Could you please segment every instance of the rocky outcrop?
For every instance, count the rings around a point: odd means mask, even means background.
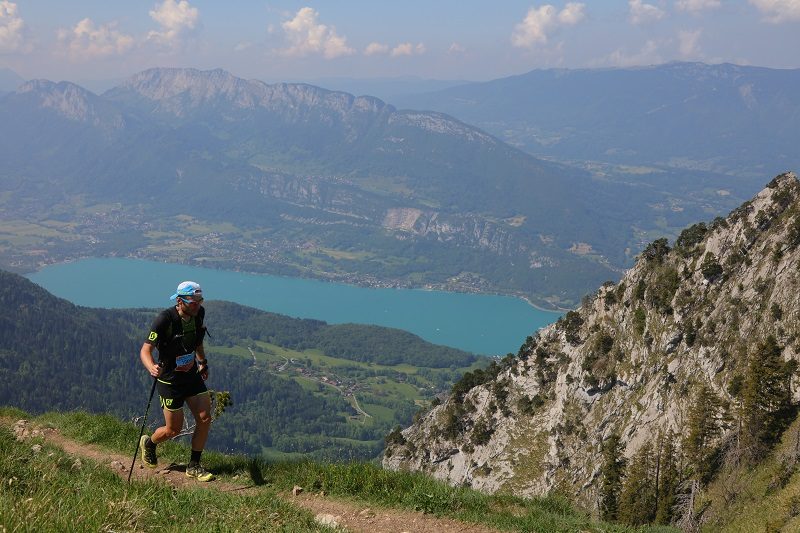
[[[671,249],[665,239],[652,242],[618,284],[608,283],[562,319],[528,338],[516,356],[494,362],[486,371],[461,379],[447,400],[431,409],[415,424],[390,438],[383,462],[387,468],[423,471],[454,484],[467,484],[485,491],[507,491],[523,495],[539,495],[557,490],[571,494],[590,509],[597,505],[603,444],[613,433],[620,435],[626,457],[630,457],[644,444],[671,431],[679,448],[687,431],[687,421],[698,387],[707,386],[723,403],[734,401],[729,385],[743,370],[758,344],[773,335],[782,349],[782,358],[800,360],[800,302],[796,296],[800,287],[800,184],[793,173],[777,176],[757,196],[723,218],[686,228]]]

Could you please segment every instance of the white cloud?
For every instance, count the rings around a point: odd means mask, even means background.
[[[677,0],[676,5],[678,10],[693,12],[695,13],[706,10],[719,8],[721,5],[721,0]]]
[[[703,31],[699,29],[692,31],[680,31],[678,35],[679,47],[679,52],[683,58],[694,58],[698,56],[699,52],[699,39]]]
[[[388,45],[376,42],[371,42],[373,43],[368,44],[365,49],[364,54],[368,56],[372,55],[376,55],[385,54],[389,52],[389,47]]]
[[[631,23],[636,25],[648,23],[656,21],[662,18],[666,13],[655,5],[643,3],[642,0],[629,0],[629,20]]]
[[[346,38],[338,35],[333,27],[329,27],[318,22],[319,13],[310,7],[303,7],[296,14],[293,19],[283,22],[281,25],[290,44],[288,48],[281,51],[285,55],[298,57],[321,54],[326,58],[333,58],[352,54],[356,51],[347,45]]]
[[[117,23],[113,22],[96,27],[94,23],[90,18],[84,18],[71,29],[58,29],[58,38],[59,44],[72,59],[86,59],[124,54],[134,46],[134,38],[116,29]]]
[[[531,48],[539,44],[546,44],[550,34],[560,26],[574,25],[582,21],[585,17],[585,4],[570,2],[560,12],[553,6],[549,4],[531,8],[522,22],[516,25],[511,38],[513,46]]]
[[[586,4],[570,2],[566,4],[566,5],[562,11],[558,13],[558,22],[564,25],[574,25],[582,21],[585,17],[584,9]]]
[[[181,38],[190,30],[194,29],[197,24],[199,16],[199,12],[197,8],[191,6],[187,0],[164,0],[160,5],[156,5],[155,9],[149,11],[150,17],[161,27],[160,31],[150,31],[147,39],[163,45],[172,46],[179,44]]]
[[[24,21],[17,13],[17,4],[5,0],[0,1],[0,53],[5,52],[10,52],[19,50],[23,47],[24,41],[23,31],[25,26]]]
[[[793,20],[800,20],[800,0],[749,0],[749,3],[753,5],[760,11],[766,15],[766,21],[773,23],[780,23]]]
[[[416,46],[409,42],[399,44],[392,49],[390,55],[394,57],[417,55],[421,55],[425,53],[426,49],[423,43],[418,43]]]
[[[448,54],[462,54],[466,52],[466,48],[464,46],[457,42],[453,42],[450,46],[448,50]]]

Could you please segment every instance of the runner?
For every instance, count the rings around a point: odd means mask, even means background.
[[[211,405],[210,396],[205,384],[209,369],[203,346],[205,309],[202,305],[203,295],[200,285],[192,281],[184,281],[178,285],[176,293],[170,297],[177,304],[161,312],[153,322],[149,334],[140,351],[140,358],[143,365],[156,380],[165,421],[165,425],[156,429],[150,437],[143,435],[140,440],[143,461],[150,469],[157,466],[156,445],[178,435],[182,429],[184,420],[183,406],[185,401],[193,415],[196,423],[191,442],[191,456],[185,474],[201,481],[211,481],[216,477],[200,465],[201,456],[209,433],[211,422]],[[158,349],[159,363],[154,362],[153,347]]]

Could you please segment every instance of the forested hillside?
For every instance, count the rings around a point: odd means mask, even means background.
[[[211,369],[210,388],[229,391],[234,403],[215,424],[209,445],[214,448],[252,453],[301,452],[332,459],[375,457],[383,447],[383,436],[396,424],[408,424],[420,404],[430,400],[436,392],[446,389],[463,371],[480,363],[479,357],[447,347],[437,347],[405,332],[384,328],[353,325],[331,326],[319,321],[294,319],[225,302],[206,303],[209,332],[206,343]],[[139,349],[156,310],[115,310],[83,308],[58,298],[18,275],[0,271],[0,304],[5,311],[0,318],[0,404],[13,405],[33,412],[79,409],[129,418],[142,413],[151,382],[138,359]]]

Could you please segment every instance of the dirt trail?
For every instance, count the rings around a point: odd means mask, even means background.
[[[354,532],[385,533],[411,532],[430,533],[493,533],[497,531],[482,525],[474,525],[411,511],[369,507],[367,504],[337,499],[321,495],[302,492],[296,495],[283,493],[278,495],[292,504],[306,509],[313,513],[319,523]],[[70,455],[86,458],[108,466],[126,480],[132,457],[109,452],[96,446],[79,443],[64,436],[57,429],[40,427],[26,420],[13,420],[0,418],[0,423],[11,427],[19,441],[39,437],[61,448]],[[154,469],[144,468],[138,456],[131,478],[142,479],[158,478],[175,487],[197,486],[199,482],[185,475],[185,465],[161,465]],[[224,492],[248,494],[259,489],[252,484],[239,484],[218,480],[208,483],[200,483],[203,487]]]

